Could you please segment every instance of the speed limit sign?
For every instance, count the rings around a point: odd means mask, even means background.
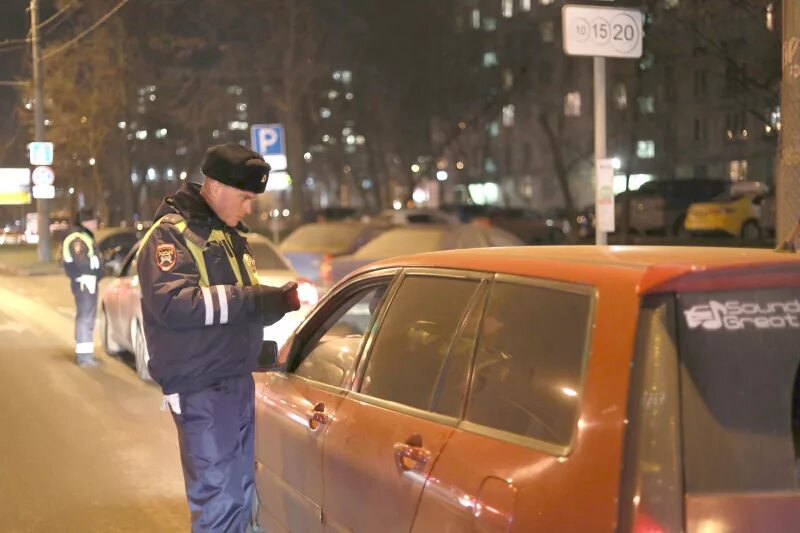
[[[637,58],[642,56],[643,20],[641,11],[633,9],[567,5],[562,10],[564,51],[569,55],[626,58]]]

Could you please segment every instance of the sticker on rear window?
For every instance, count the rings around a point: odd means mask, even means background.
[[[710,331],[724,330],[731,331],[736,331],[748,329],[800,329],[800,300],[795,299],[791,301],[759,303],[745,302],[735,300],[721,301],[711,300],[706,304],[695,305],[684,312],[688,327],[692,329],[700,328]]]

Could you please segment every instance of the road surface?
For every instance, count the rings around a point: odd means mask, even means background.
[[[49,531],[70,532],[155,532],[188,531],[189,525],[175,429],[169,414],[160,411],[161,395],[158,387],[141,382],[125,361],[102,354],[103,367],[83,370],[74,364],[72,351],[73,309],[65,276],[0,277],[0,466],[0,530],[7,532]]]

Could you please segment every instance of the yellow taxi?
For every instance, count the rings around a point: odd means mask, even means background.
[[[715,197],[711,202],[691,204],[688,209],[684,224],[685,230],[691,234],[723,234],[741,238],[745,240],[753,240],[762,237],[762,230],[760,222],[763,193],[752,191],[744,192],[727,192]]]

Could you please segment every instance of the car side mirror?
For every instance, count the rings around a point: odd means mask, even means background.
[[[282,365],[279,362],[279,352],[277,343],[274,341],[263,341],[262,348],[258,358],[258,372],[264,372],[272,370],[280,370]]]

